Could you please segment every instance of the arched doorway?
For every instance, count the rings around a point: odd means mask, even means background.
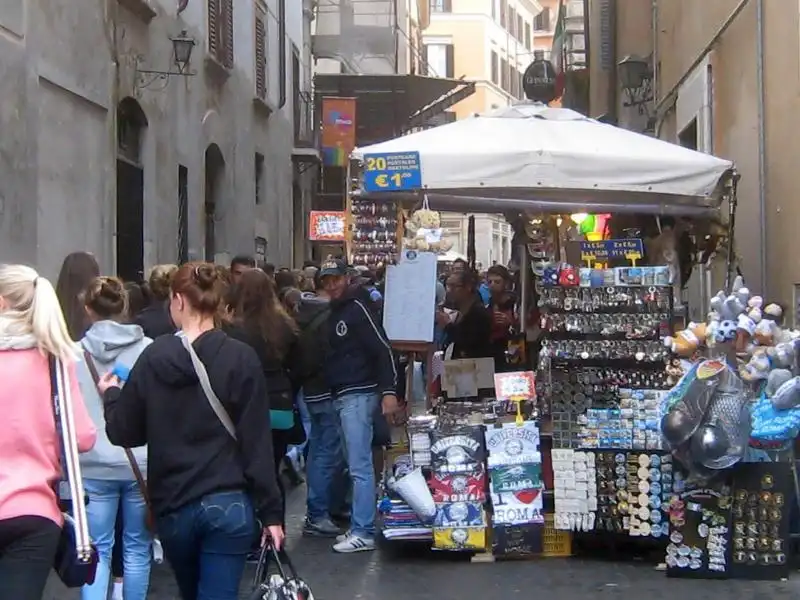
[[[144,178],[142,158],[142,146],[147,126],[147,119],[138,102],[129,97],[122,100],[117,107],[117,162],[116,185],[117,189],[116,204],[116,267],[117,275],[126,281],[138,281],[144,278]]]
[[[224,158],[220,149],[216,144],[210,144],[206,150],[205,155],[205,201],[204,205],[205,223],[205,260],[212,263],[215,259],[217,236],[216,225],[218,218],[218,211],[224,178],[225,164]]]

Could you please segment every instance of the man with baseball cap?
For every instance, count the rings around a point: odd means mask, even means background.
[[[371,306],[370,294],[362,285],[351,285],[352,271],[342,259],[326,260],[319,271],[320,282],[325,292],[331,299],[331,310],[328,321],[328,352],[325,364],[325,378],[330,389],[341,424],[346,457],[353,485],[353,495],[350,532],[338,537],[333,549],[338,552],[347,553],[373,550],[375,546],[376,488],[372,449],[373,433],[373,416],[379,405],[385,414],[396,412],[398,403],[396,395],[398,376],[394,354],[385,333]]]

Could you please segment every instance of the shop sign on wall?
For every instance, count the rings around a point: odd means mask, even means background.
[[[309,239],[312,241],[344,241],[345,237],[345,213],[342,211],[310,211]]]
[[[397,153],[364,154],[364,189],[368,192],[379,192],[408,191],[418,189],[422,187],[420,156],[419,152],[401,152]]]
[[[633,239],[616,239],[591,242],[586,241],[580,243],[581,257],[581,261],[598,261],[602,262],[613,259],[641,260],[643,256],[644,252],[643,244],[641,239],[631,238]]]

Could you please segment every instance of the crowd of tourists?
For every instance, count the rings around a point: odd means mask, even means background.
[[[83,600],[146,599],[155,540],[173,571],[183,600],[236,598],[248,555],[266,543],[280,549],[284,541],[285,497],[280,470],[285,465],[296,482],[303,466],[308,492],[304,534],[332,538],[334,552],[349,553],[375,549],[376,471],[373,449],[389,442],[389,423],[401,409],[403,378],[380,321],[382,295],[376,276],[333,258],[297,271],[256,264],[249,256],[236,257],[228,267],[201,262],[154,267],[145,282],[126,282],[102,274],[93,255],[79,251],[65,258],[56,286],[28,266],[0,265],[0,408],[4,421],[0,445],[0,581],[3,596],[17,600],[41,600],[62,533],[63,509],[57,485],[63,474],[59,434],[54,406],[53,364],[62,364],[73,410],[90,536],[100,556],[94,583],[81,588]]]

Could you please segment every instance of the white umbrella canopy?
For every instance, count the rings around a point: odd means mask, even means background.
[[[424,190],[439,208],[483,209],[526,208],[545,210],[669,213],[701,213],[715,210],[721,204],[724,179],[734,171],[732,162],[594,120],[568,109],[551,108],[535,103],[523,103],[355,150],[352,158],[361,159],[368,154],[419,152]]]

